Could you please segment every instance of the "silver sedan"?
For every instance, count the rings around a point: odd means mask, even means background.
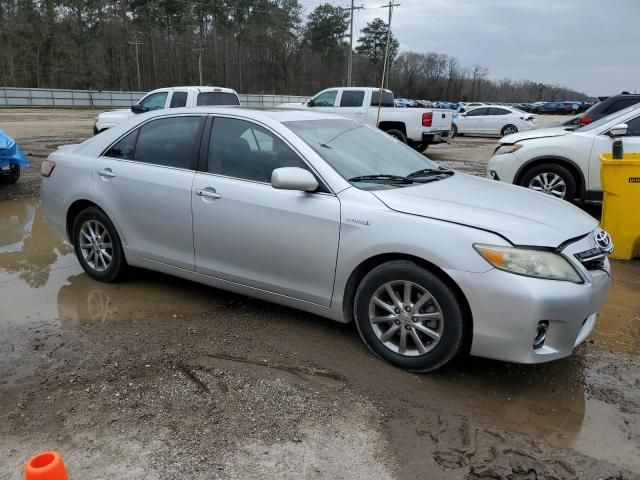
[[[174,109],[142,114],[79,145],[62,146],[42,164],[42,198],[48,219],[74,246],[79,262],[90,277],[105,282],[120,280],[130,266],[151,269],[304,310],[341,322],[354,321],[364,342],[378,357],[409,371],[431,371],[463,353],[522,363],[539,363],[568,356],[590,333],[609,289],[611,240],[594,219],[568,203],[531,191],[445,169],[373,127],[339,116],[304,111],[209,107],[190,109]]]

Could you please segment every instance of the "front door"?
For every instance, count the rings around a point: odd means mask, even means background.
[[[124,244],[131,254],[182,268],[194,270],[194,258],[191,209],[191,189],[195,173],[195,163],[197,150],[204,120],[203,116],[175,116],[151,120],[128,134],[113,145],[94,162],[93,177],[94,192],[100,203],[117,225]]]
[[[269,183],[273,169],[280,167],[298,167],[309,169],[305,162],[274,133],[256,124],[240,119],[218,117],[213,120],[206,170],[196,174],[193,189],[193,215],[196,270],[200,273],[329,307],[332,293],[338,247],[340,216],[339,198],[325,190],[312,193],[274,189]]]

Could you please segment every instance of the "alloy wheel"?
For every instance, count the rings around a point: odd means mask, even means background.
[[[440,341],[443,330],[443,317],[442,310],[433,296],[424,288],[412,282],[399,280],[386,283],[377,289],[371,298],[369,305],[369,321],[375,335],[385,347],[394,352],[406,356],[417,356],[425,354],[433,350]]]
[[[105,271],[111,266],[113,255],[113,245],[109,234],[105,226],[97,220],[93,219],[83,223],[80,232],[79,244],[82,255],[88,266],[99,272]]]
[[[555,173],[549,172],[542,172],[531,179],[528,188],[563,199],[565,197],[567,188],[565,182],[561,176]]]
[[[517,128],[516,128],[512,126],[506,126],[503,130],[503,136],[505,136],[517,133]]]

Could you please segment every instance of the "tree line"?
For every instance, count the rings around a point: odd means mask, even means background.
[[[345,85],[348,51],[349,10],[327,3],[318,6],[306,16],[298,0],[0,0],[0,86],[113,90],[148,90],[164,86],[210,84],[229,87],[244,93],[269,93],[308,95],[327,87]],[[586,99],[586,95],[563,88],[528,81],[490,80],[486,69],[478,65],[468,68],[449,55],[434,53],[399,52],[398,40],[391,34],[388,85],[398,96],[436,100],[520,101]],[[378,86],[381,81],[389,25],[380,19],[374,19],[354,38],[353,85]]]

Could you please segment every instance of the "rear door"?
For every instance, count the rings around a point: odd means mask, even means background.
[[[101,205],[116,225],[129,252],[144,258],[193,271],[194,259],[191,209],[191,189],[194,178],[198,147],[205,117],[189,115],[164,117],[153,119],[127,134],[106,150],[94,163],[94,192]]]
[[[281,167],[297,167],[313,171],[279,136],[263,126],[243,119],[227,117],[215,117],[208,141],[208,155],[201,159],[202,171],[197,172],[193,187],[193,218],[196,271],[232,282],[326,306],[330,306],[338,248],[340,220],[340,204],[338,198],[325,188],[313,193],[275,189],[269,184],[273,169]]]
[[[512,114],[511,111],[503,108],[495,107],[489,107],[488,110],[488,115],[484,125],[485,127],[484,133],[491,134],[500,134],[503,127],[509,124],[513,123],[510,118]]]

